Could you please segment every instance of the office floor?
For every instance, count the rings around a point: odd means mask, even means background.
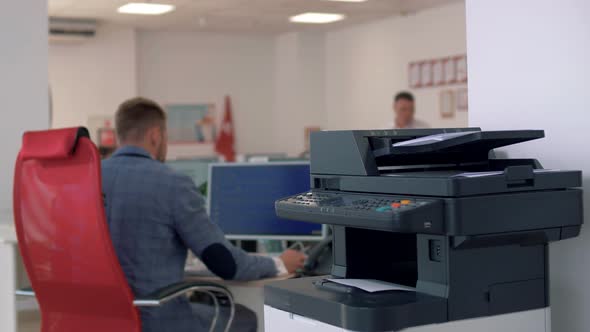
[[[18,315],[18,328],[19,326],[18,332],[40,332],[40,313],[36,310],[28,310],[26,311],[20,311]]]

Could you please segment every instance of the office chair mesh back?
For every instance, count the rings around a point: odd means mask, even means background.
[[[138,312],[133,305],[133,295],[123,273],[112,245],[105,216],[101,187],[100,160],[97,149],[90,140],[85,127],[25,133],[23,144],[16,163],[14,188],[14,215],[20,249],[31,284],[41,308],[43,332],[70,332],[141,331],[141,325]]]

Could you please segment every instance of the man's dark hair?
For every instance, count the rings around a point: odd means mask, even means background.
[[[115,119],[116,132],[120,142],[141,140],[149,129],[155,126],[161,126],[164,130],[166,122],[166,114],[162,107],[155,102],[149,99],[140,97],[137,97],[126,101],[121,104],[116,112]]]
[[[406,91],[402,91],[402,92],[397,93],[394,98],[394,102],[396,102],[400,100],[405,100],[409,101],[414,102],[414,97],[412,93]]]

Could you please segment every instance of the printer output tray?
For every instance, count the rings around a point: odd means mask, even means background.
[[[288,280],[271,283],[265,287],[265,304],[274,308],[312,319],[318,320],[331,325],[354,331],[395,331],[411,327],[447,322],[447,299],[418,292],[396,291],[373,293],[361,291],[355,292],[354,295],[330,290],[319,289],[314,286],[314,282],[325,277],[314,277]]]

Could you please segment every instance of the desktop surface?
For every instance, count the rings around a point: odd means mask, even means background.
[[[293,162],[295,163],[229,164],[211,164],[209,186],[209,214],[212,221],[220,226],[228,238],[239,239],[260,239],[264,238],[275,239],[315,240],[323,238],[323,229],[322,225],[283,219],[276,216],[275,207],[275,201],[310,189],[309,163]]]

